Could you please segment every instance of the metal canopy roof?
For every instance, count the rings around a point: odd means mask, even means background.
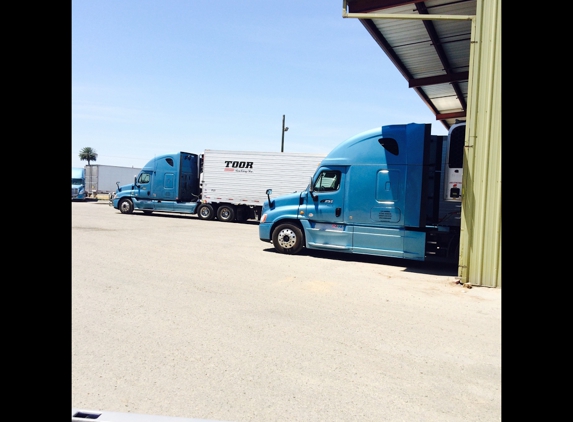
[[[358,18],[371,35],[408,82],[410,88],[414,89],[435,115],[437,119],[448,129],[458,120],[466,119],[472,19],[476,12],[476,0],[433,0],[425,1],[387,0],[343,0],[343,17]],[[421,20],[422,16],[431,17],[431,20]],[[391,20],[385,15],[396,15]]]

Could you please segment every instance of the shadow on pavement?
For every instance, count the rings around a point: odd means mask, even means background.
[[[303,256],[307,256],[319,259],[324,259],[351,262],[359,262],[393,266],[398,267],[405,267],[404,272],[457,277],[458,273],[458,267],[457,262],[417,261],[395,258],[376,256],[324,251],[303,249],[298,255]],[[263,249],[264,252],[277,253],[273,247]],[[296,257],[296,254],[291,257]]]

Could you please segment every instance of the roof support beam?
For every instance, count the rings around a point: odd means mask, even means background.
[[[344,18],[373,19],[386,19],[409,20],[459,20],[470,21],[476,16],[472,15],[434,15],[398,14],[391,14],[369,13],[347,13],[344,8],[342,16]]]
[[[400,6],[414,3],[419,0],[348,0],[348,11],[354,13],[365,13],[392,7]]]
[[[424,78],[412,79],[408,81],[410,88],[425,86],[456,82],[463,81],[467,81],[469,78],[469,70],[464,72],[460,72],[437,76],[429,77]]]
[[[443,120],[457,118],[465,118],[466,116],[466,111],[461,111],[463,112],[457,112],[438,114],[436,116],[436,120]]]

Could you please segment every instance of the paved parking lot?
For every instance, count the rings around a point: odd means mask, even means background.
[[[312,252],[294,256],[281,255],[259,240],[256,222],[245,224],[201,221],[192,216],[121,214],[103,202],[72,203],[72,407],[77,408],[230,421],[501,421],[501,290],[482,287],[469,289],[456,284],[456,269],[392,259]]]

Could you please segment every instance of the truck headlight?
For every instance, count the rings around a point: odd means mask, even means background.
[[[267,214],[265,214],[267,213],[263,214],[261,218],[260,223],[264,223],[265,222],[267,218]]]

